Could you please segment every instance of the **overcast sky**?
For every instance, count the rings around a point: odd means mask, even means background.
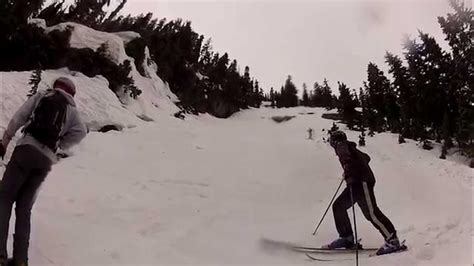
[[[248,64],[252,75],[258,79],[263,87],[267,89],[271,87],[280,88],[288,75],[292,75],[299,89],[305,81],[311,89],[315,81],[321,81],[325,76],[333,86],[338,80],[346,82],[351,88],[359,88],[366,77],[366,70],[369,60],[384,68],[384,55],[386,50],[399,54],[403,53],[401,45],[404,34],[416,36],[418,28],[433,35],[442,43],[444,37],[437,22],[437,16],[444,15],[451,10],[446,0],[374,0],[370,1],[352,0],[274,1],[225,0],[217,1],[129,0],[123,12],[135,14],[153,12],[157,18],[165,17],[169,19],[180,18],[192,21],[193,28],[199,33],[212,38],[214,50],[221,53],[228,52],[231,58],[236,58],[242,70]]]
[[[174,19],[179,18],[192,21],[193,29],[207,38],[212,38],[214,51],[221,53],[228,52],[230,57],[237,60],[242,71],[247,64],[252,74],[266,91],[271,87],[280,88],[288,75],[292,75],[296,85],[300,89],[304,81],[311,89],[315,81],[321,82],[326,76],[335,92],[337,81],[342,81],[354,89],[358,89],[366,78],[366,70],[368,62],[374,62],[386,71],[384,57],[386,50],[402,56],[402,41],[405,34],[415,38],[418,29],[431,34],[439,41],[444,48],[448,48],[436,17],[443,16],[451,11],[447,0],[278,0],[216,0],[212,1],[192,0],[129,0],[121,14],[138,14],[152,12],[158,18]],[[114,7],[120,0],[111,0]],[[464,0],[471,7],[471,0]]]

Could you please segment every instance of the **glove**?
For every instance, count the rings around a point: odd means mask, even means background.
[[[6,152],[6,149],[1,142],[1,139],[0,142],[0,156],[3,161],[4,157],[4,156]]]

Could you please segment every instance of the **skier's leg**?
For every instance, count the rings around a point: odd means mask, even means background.
[[[19,191],[29,171],[24,165],[25,160],[25,155],[22,146],[16,147],[8,164],[0,184],[0,260],[7,260],[7,243],[9,227],[9,223],[11,215],[12,206]]]
[[[370,185],[365,182],[362,185],[362,197],[358,197],[357,201],[364,215],[379,231],[383,236],[386,241],[392,238],[396,238],[396,231],[393,225],[389,219],[381,212],[377,205],[373,188],[373,185]]]
[[[333,213],[335,221],[336,227],[340,237],[343,238],[349,237],[353,235],[353,233],[349,217],[347,211],[352,205],[351,202],[350,191],[347,186],[343,191],[333,203]]]
[[[36,150],[31,150],[32,155],[36,158],[36,162],[35,167],[37,168],[32,169],[24,184],[18,193],[16,200],[16,205],[15,210],[16,218],[13,251],[13,257],[15,261],[19,263],[28,261],[28,253],[31,224],[31,211],[35,201],[39,188],[45,179],[51,168],[51,163],[49,159],[38,151]]]

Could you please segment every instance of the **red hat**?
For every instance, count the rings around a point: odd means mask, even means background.
[[[69,79],[65,77],[59,77],[61,78],[56,79],[53,85],[54,88],[60,89],[64,91],[74,97],[74,96],[76,92],[76,88],[73,82]]]

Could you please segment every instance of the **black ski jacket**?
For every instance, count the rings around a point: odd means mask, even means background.
[[[354,142],[346,141],[342,141],[337,143],[335,147],[335,151],[344,170],[344,177],[347,184],[366,182],[370,184],[375,184],[375,178],[373,173],[369,165],[370,160],[370,156],[356,148],[356,144]]]

